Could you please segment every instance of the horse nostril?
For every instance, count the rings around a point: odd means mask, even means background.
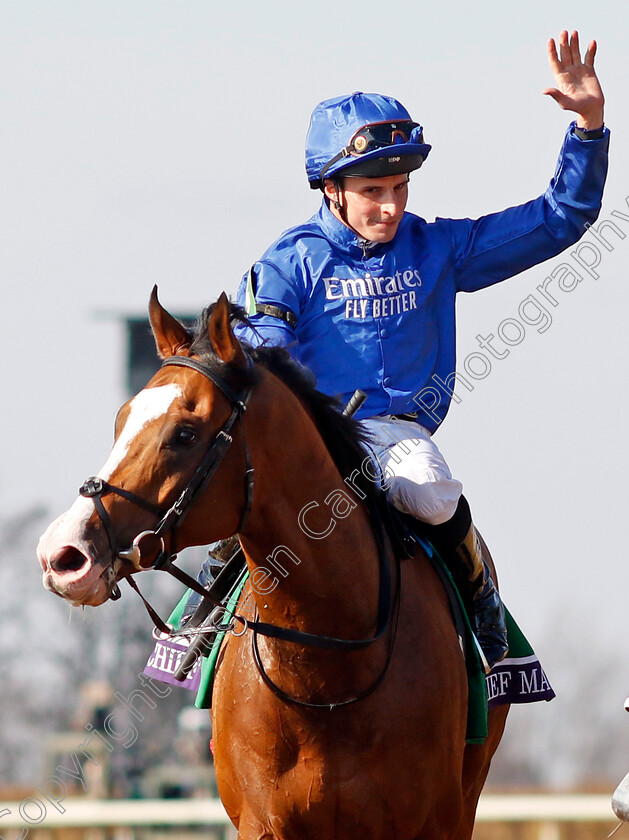
[[[60,573],[76,571],[82,568],[88,559],[78,550],[72,547],[66,547],[56,553],[50,561],[50,566],[53,571]]]

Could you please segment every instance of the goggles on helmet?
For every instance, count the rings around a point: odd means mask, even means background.
[[[423,143],[423,129],[419,124],[411,120],[399,120],[378,122],[365,125],[355,132],[346,146],[325,165],[321,171],[320,179],[323,180],[328,169],[340,159],[350,156],[357,157],[380,148],[385,148],[392,145],[408,143],[412,141],[416,143]]]
[[[365,125],[352,136],[346,148],[347,154],[360,155],[377,148],[385,147],[399,142],[408,143],[413,129],[418,127],[418,123],[408,120],[392,122],[388,121]]]

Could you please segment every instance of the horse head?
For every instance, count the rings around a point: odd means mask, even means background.
[[[164,364],[143,390],[121,407],[116,418],[114,446],[101,470],[84,483],[74,504],[51,524],[41,538],[37,549],[45,587],[75,605],[96,606],[117,595],[117,580],[152,566],[160,553],[171,553],[189,545],[204,544],[236,533],[245,504],[243,474],[246,468],[241,425],[244,397],[229,385],[235,371],[246,377],[248,360],[230,326],[231,304],[223,293],[207,318],[207,333],[195,338],[159,304],[155,287],[150,298],[149,313],[157,350]],[[207,498],[213,516],[199,515],[195,501],[202,495]],[[211,364],[198,362],[197,348],[204,347],[211,357]]]

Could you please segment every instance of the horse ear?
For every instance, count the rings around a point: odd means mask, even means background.
[[[164,359],[174,355],[181,354],[189,349],[192,342],[192,337],[185,327],[165,310],[159,302],[157,295],[157,286],[153,286],[149,306],[149,316],[159,356]]]
[[[209,337],[216,353],[223,362],[242,366],[246,366],[246,359],[241,346],[234,334],[230,324],[231,308],[229,301],[224,291],[219,298],[212,312],[209,323]]]

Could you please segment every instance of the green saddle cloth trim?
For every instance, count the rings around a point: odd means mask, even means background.
[[[432,561],[440,564],[441,573],[449,582],[458,604],[465,636],[462,647],[465,651],[465,662],[468,681],[468,707],[466,737],[466,743],[483,743],[488,734],[488,697],[484,669],[476,645],[469,617],[458,589],[448,568],[433,545]]]
[[[483,743],[488,734],[488,712],[491,700],[492,707],[504,703],[521,703],[552,699],[554,694],[531,646],[504,603],[508,649],[505,659],[493,667],[490,675],[485,674],[474,636],[471,622],[472,618],[467,612],[459,591],[447,566],[432,545],[432,560],[439,563],[444,576],[449,580],[459,605],[465,633],[464,644],[468,682],[468,714],[466,736],[466,743]],[[533,667],[538,673],[531,675],[531,684],[526,687],[516,688],[511,687],[502,697],[492,696],[488,690],[489,684],[494,689],[493,680],[504,680],[512,685],[515,681],[513,677],[522,676],[521,668],[526,668],[531,659],[535,661]],[[539,685],[537,678],[539,673]]]

